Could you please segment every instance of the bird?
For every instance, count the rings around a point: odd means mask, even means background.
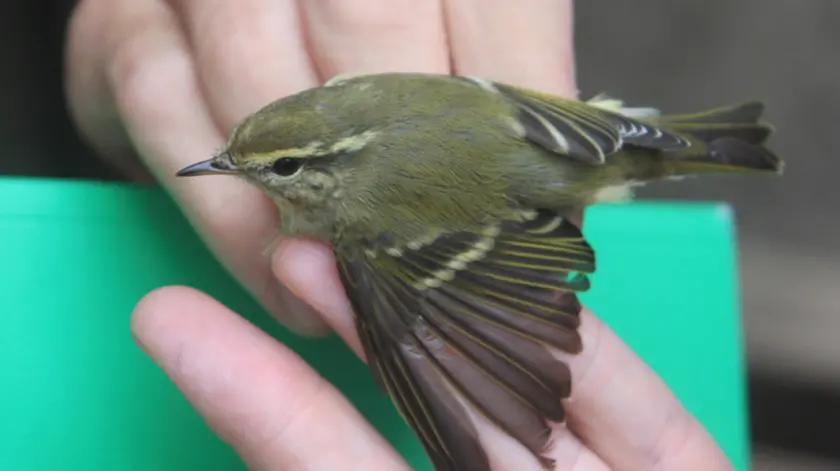
[[[353,309],[355,324],[373,377],[417,436],[437,471],[490,471],[490,462],[473,418],[479,416],[521,444],[546,469],[553,469],[554,461],[547,457],[552,424],[563,424],[567,415],[561,400],[569,397],[573,388],[570,368],[555,352],[581,353],[579,294],[588,290],[596,265],[596,253],[574,220],[580,210],[596,203],[632,200],[634,188],[651,182],[706,175],[750,173],[783,174],[784,162],[765,144],[775,128],[761,121],[765,104],[749,101],[688,114],[663,114],[654,107],[626,107],[623,101],[601,94],[585,102],[478,77],[414,73],[385,73],[335,77],[322,85],[280,98],[247,116],[231,132],[226,147],[211,158],[183,168],[177,176],[232,175],[251,183],[275,203],[280,215],[282,235],[315,238],[332,246],[341,283]]]

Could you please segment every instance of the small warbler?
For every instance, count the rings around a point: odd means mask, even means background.
[[[569,217],[588,204],[630,198],[632,187],[655,180],[714,173],[782,172],[783,162],[763,145],[773,129],[759,122],[764,106],[755,101],[686,115],[662,115],[654,108],[625,108],[622,102],[601,95],[585,103],[480,78],[404,73],[332,78],[327,84],[276,101],[250,115],[233,130],[225,149],[211,159],[184,168],[177,175],[235,174],[261,189],[279,208],[283,234],[313,237],[332,243],[340,277],[355,313],[356,327],[374,377],[416,433],[437,471],[489,471],[490,464],[469,411],[485,418],[530,451],[546,469],[554,465],[545,455],[551,424],[565,421],[561,399],[569,396],[572,383],[568,366],[551,353],[551,348],[570,354],[581,352],[578,294],[590,288],[588,277],[595,269],[595,253]]]

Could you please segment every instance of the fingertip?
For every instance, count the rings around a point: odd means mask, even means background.
[[[279,243],[272,259],[272,268],[276,277],[298,297],[310,305],[323,316],[328,325],[342,337],[355,352],[362,357],[362,349],[356,334],[352,310],[337,272],[335,257],[332,250],[328,245],[314,240],[299,238],[286,238]]]
[[[404,469],[399,456],[346,399],[295,353],[205,294],[188,287],[171,286],[152,291],[139,301],[132,316],[132,329],[151,355],[215,432],[238,452],[251,470],[281,469],[334,469],[343,463],[342,469]]]
[[[161,344],[167,334],[182,329],[179,325],[184,321],[183,317],[172,315],[174,311],[189,311],[196,301],[201,302],[199,297],[208,297],[202,293],[194,289],[182,286],[167,286],[157,288],[143,296],[135,306],[130,319],[132,333],[141,348],[160,363],[162,353]]]
[[[289,237],[280,241],[274,253],[273,262],[274,275],[293,282],[297,288],[293,290],[299,295],[307,292],[305,285],[312,283],[320,283],[326,281],[322,275],[335,270],[335,260],[333,252],[326,244],[309,239]]]
[[[263,292],[261,298],[266,302],[273,317],[289,330],[299,335],[311,337],[323,337],[329,335],[332,331],[331,327],[327,324],[321,315],[309,304],[298,297],[286,286],[279,282],[273,270],[269,274],[271,286]]]

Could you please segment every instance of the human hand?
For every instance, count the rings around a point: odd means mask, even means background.
[[[413,71],[476,75],[571,96],[575,95],[570,0],[528,0],[519,2],[350,0],[296,2],[292,0],[253,0],[234,2],[215,0],[83,0],[71,25],[68,52],[68,96],[80,129],[103,154],[134,175],[156,178],[174,197],[223,263],[280,319],[300,332],[322,332],[327,325],[290,296],[277,279],[316,309],[330,326],[359,352],[347,302],[338,283],[331,254],[327,247],[310,241],[288,240],[279,245],[270,260],[262,254],[278,229],[276,210],[258,191],[235,179],[174,179],[175,171],[220,149],[230,128],[247,114],[274,99],[308,88],[338,73]],[[287,349],[203,295],[181,288],[169,288],[150,295],[136,309],[134,328],[141,345],[159,362],[213,427],[255,469],[331,469],[403,469],[406,465],[334,389]],[[585,353],[570,360],[575,373],[573,398],[569,402],[571,432],[559,427],[551,455],[558,459],[558,469],[730,469],[719,449],[653,373],[588,312],[583,323]],[[527,455],[503,452],[504,469],[524,469],[515,464]],[[514,445],[502,442],[492,450],[508,450]],[[131,160],[136,149],[141,161]]]
[[[326,0],[299,2],[295,0],[81,0],[70,23],[67,53],[67,92],[73,115],[82,134],[110,161],[138,178],[158,180],[173,196],[219,260],[281,321],[300,333],[323,333],[328,327],[300,298],[308,300],[323,316],[346,311],[337,304],[328,305],[312,293],[320,287],[294,276],[305,272],[318,281],[332,271],[296,270],[309,256],[324,257],[328,250],[320,244],[297,241],[274,252],[273,262],[265,250],[274,239],[279,225],[275,208],[259,191],[234,178],[175,179],[177,169],[208,157],[224,145],[228,133],[241,118],[275,99],[317,85],[335,74],[368,72],[411,71],[478,75],[574,96],[571,0],[532,0],[488,3],[476,0]],[[347,332],[351,319],[339,316],[326,321],[340,332]],[[294,297],[283,285],[308,286]]]
[[[239,316],[198,291],[182,287],[166,287],[149,294],[138,304],[133,317],[133,331],[140,345],[160,365],[217,434],[233,446],[252,471],[297,469],[302,470],[363,470],[392,471],[409,469],[407,464],[341,394],[293,352]],[[573,378],[572,397],[567,401],[568,425],[554,427],[549,457],[557,460],[556,470],[593,471],[599,470],[724,471],[733,469],[712,438],[684,408],[653,371],[591,313],[583,311],[581,331],[585,351],[569,359]],[[530,453],[499,433],[484,429],[482,433],[497,471],[536,471],[540,468]]]

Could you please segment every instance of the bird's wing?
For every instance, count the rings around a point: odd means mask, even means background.
[[[568,367],[549,352],[548,346],[573,354],[582,350],[578,329],[581,306],[575,294],[589,289],[588,275],[595,271],[595,255],[577,227],[557,213],[542,210],[527,212],[524,220],[490,225],[477,233],[456,233],[426,238],[422,242],[344,257],[337,254],[340,275],[356,315],[357,328],[376,382],[391,396],[399,411],[420,439],[437,471],[489,471],[488,458],[480,443],[471,414],[482,416],[521,443],[547,466],[553,463],[543,456],[550,432],[547,421],[562,422],[565,414],[559,399],[569,397],[571,377]],[[463,404],[472,406],[469,413]]]
[[[596,165],[603,164],[607,156],[619,150],[625,145],[661,150],[683,149],[691,144],[682,136],[617,111],[612,111],[603,106],[595,106],[584,102],[564,99],[557,96],[532,90],[470,77],[462,77],[492,92],[499,93],[511,102],[518,109],[517,120],[526,139],[552,152],[569,157],[584,163]]]

